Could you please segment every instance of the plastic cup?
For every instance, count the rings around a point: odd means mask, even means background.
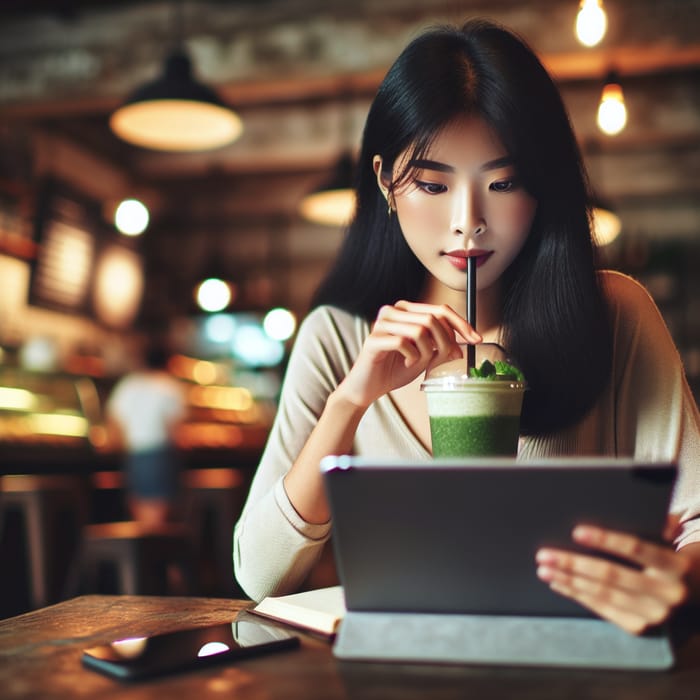
[[[520,417],[525,386],[521,381],[473,378],[467,375],[465,362],[450,362],[433,369],[420,387],[426,394],[430,423],[433,457],[465,457],[488,456],[516,457],[518,448]]]

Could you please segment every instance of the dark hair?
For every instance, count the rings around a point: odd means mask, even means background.
[[[394,63],[379,88],[366,120],[356,180],[357,208],[335,264],[313,298],[313,305],[331,304],[373,320],[382,305],[420,297],[428,273],[406,244],[396,216],[389,216],[372,167],[373,155],[380,154],[388,175],[398,156],[410,147],[419,158],[441,129],[463,116],[479,116],[495,131],[514,163],[523,185],[539,204],[525,247],[503,274],[503,344],[529,380],[520,428],[524,434],[545,434],[570,426],[587,413],[609,379],[612,341],[607,309],[597,278],[591,237],[588,185],[580,154],[560,93],[533,51],[514,33],[494,23],[476,19],[461,27],[439,27],[426,32],[411,42]]]

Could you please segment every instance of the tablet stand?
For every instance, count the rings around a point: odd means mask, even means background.
[[[667,631],[636,637],[607,622],[598,619],[582,618],[396,613],[348,611],[340,627],[333,649],[337,658],[357,660],[545,666],[558,666],[590,668],[662,670],[670,668],[674,662],[673,649]]]

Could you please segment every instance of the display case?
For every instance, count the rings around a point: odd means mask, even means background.
[[[39,372],[11,366],[1,366],[0,372],[0,468],[3,474],[23,472],[48,473],[55,471],[84,471],[94,454],[91,432],[100,421],[100,400],[98,387],[94,378],[58,372]]]

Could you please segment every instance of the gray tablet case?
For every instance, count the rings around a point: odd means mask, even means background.
[[[344,456],[325,458],[321,465],[332,513],[335,554],[348,612],[337,635],[333,651],[338,657],[359,659],[663,669],[673,665],[673,649],[665,628],[635,637],[600,619],[572,601],[555,594],[536,577],[535,550],[544,545],[574,548],[569,535],[575,524],[586,522],[635,533],[660,542],[676,474],[676,465],[641,463],[622,459],[578,458],[524,462],[507,459],[437,460],[426,462],[381,462]]]

